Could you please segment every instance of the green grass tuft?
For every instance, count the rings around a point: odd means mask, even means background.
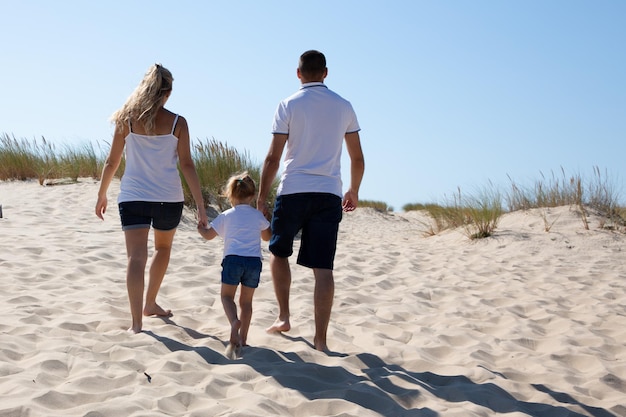
[[[511,190],[507,193],[500,192],[492,184],[474,194],[463,195],[460,189],[453,199],[443,204],[408,204],[403,207],[405,211],[422,210],[428,213],[432,221],[428,226],[426,235],[433,235],[449,229],[463,228],[465,234],[472,240],[491,236],[497,227],[499,219],[504,213],[537,208],[543,209],[542,216],[546,232],[550,231],[556,220],[548,222],[545,209],[561,206],[571,206],[579,213],[584,229],[589,229],[589,211],[593,210],[602,218],[600,227],[605,229],[626,231],[626,209],[618,204],[620,197],[614,182],[606,172],[602,173],[598,167],[594,167],[592,179],[587,181],[579,174],[567,175],[562,167],[560,176],[553,173],[547,178],[542,172],[539,180],[535,181],[531,187],[522,187],[510,178]]]
[[[387,203],[381,201],[365,200],[359,200],[358,205],[359,208],[372,208],[376,210],[377,211],[382,212],[384,213],[393,211],[393,207],[387,205]]]

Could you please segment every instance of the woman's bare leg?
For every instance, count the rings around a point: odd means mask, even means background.
[[[127,253],[127,262],[126,281],[132,320],[131,326],[128,330],[138,334],[142,329],[142,318],[145,268],[147,261],[147,257],[148,251],[147,247],[149,228],[125,230],[125,237]]]
[[[145,306],[142,313],[147,316],[157,315],[158,316],[171,316],[171,310],[165,310],[156,303],[156,298],[168,267],[170,258],[173,240],[176,229],[165,231],[154,229],[155,249],[150,264],[148,289],[147,289]]]

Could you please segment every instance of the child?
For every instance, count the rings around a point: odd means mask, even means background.
[[[238,355],[241,347],[247,345],[247,336],[252,314],[252,300],[255,289],[258,287],[262,265],[261,247],[260,243],[261,239],[268,241],[271,236],[270,224],[260,211],[250,205],[256,194],[255,181],[245,172],[232,176],[228,181],[224,191],[232,206],[217,217],[211,222],[209,229],[198,225],[198,231],[206,240],[210,240],[219,235],[224,239],[224,255],[222,263],[221,298],[225,313],[231,326],[230,339],[227,355],[231,357]],[[241,311],[239,319],[234,298],[239,284],[241,284],[239,303]]]

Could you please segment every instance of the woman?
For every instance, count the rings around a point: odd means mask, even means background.
[[[171,94],[173,78],[171,72],[159,64],[155,64],[148,71],[139,85],[120,109],[113,114],[112,119],[116,126],[111,148],[103,168],[95,211],[97,216],[102,219],[107,209],[107,190],[119,166],[125,149],[126,159],[125,171],[121,180],[118,204],[122,227],[124,232],[128,259],[126,278],[132,321],[129,331],[136,333],[142,331],[142,316],[171,316],[171,310],[165,310],[156,303],[156,298],[168,266],[175,232],[182,215],[184,197],[181,181],[177,167],[179,165],[195,201],[198,215],[198,227],[206,227],[208,222],[199,181],[191,154],[188,126],[184,118],[167,110],[164,106]],[[149,282],[144,306],[144,275],[148,254],[148,238],[151,225],[154,229],[154,250],[149,269]]]

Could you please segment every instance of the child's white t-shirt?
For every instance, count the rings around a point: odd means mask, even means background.
[[[254,257],[262,257],[261,248],[261,231],[266,229],[270,226],[269,222],[260,211],[246,204],[240,204],[225,211],[216,217],[210,224],[211,226],[224,241],[224,256],[231,255]]]

